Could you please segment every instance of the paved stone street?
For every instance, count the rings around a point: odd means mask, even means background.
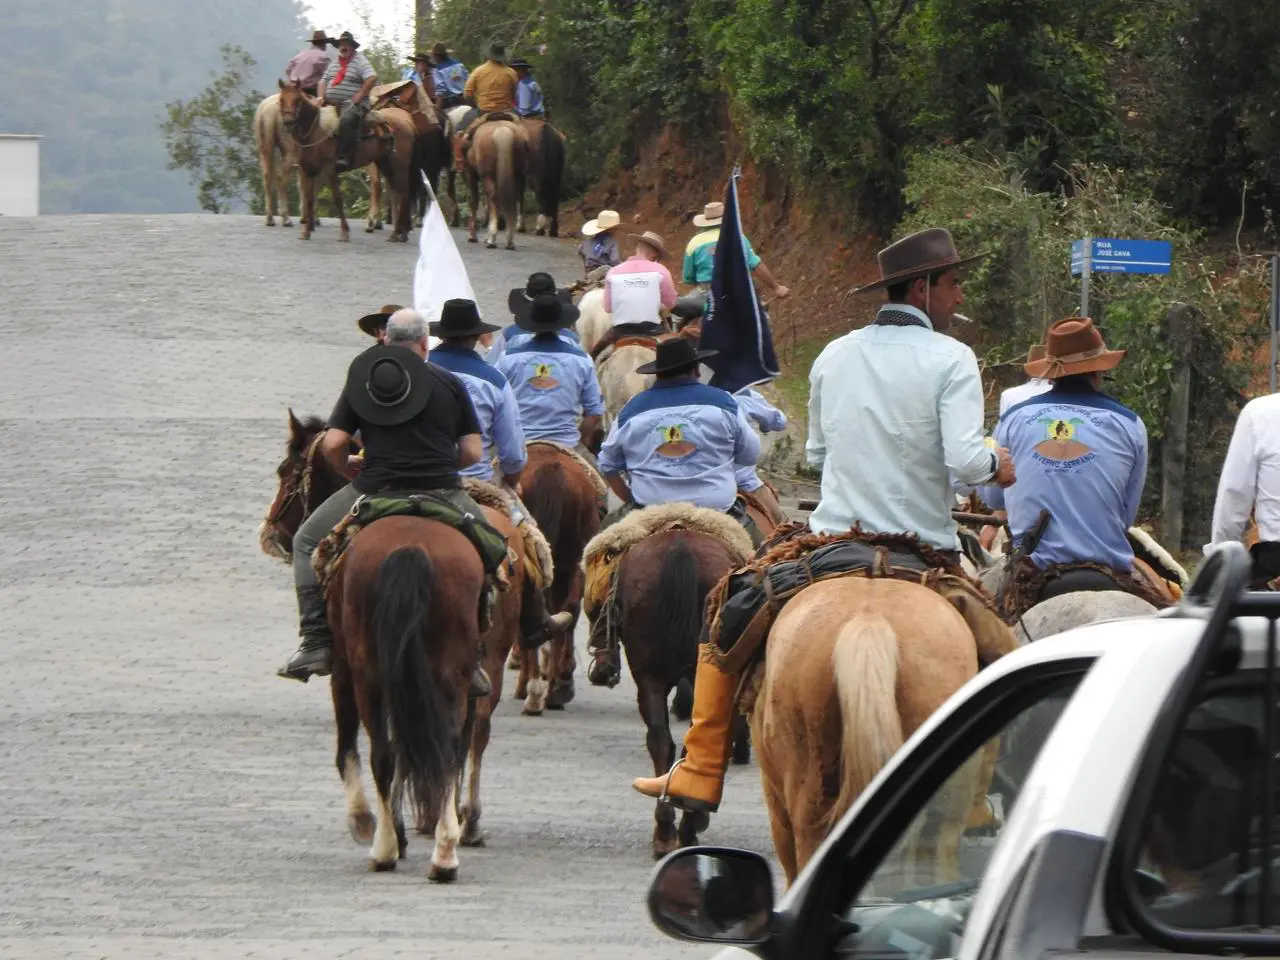
[[[462,849],[460,881],[444,888],[426,882],[430,839],[411,835],[408,857],[394,874],[366,873],[366,851],[347,836],[327,683],[295,684],[273,674],[295,645],[296,614],[288,569],[260,553],[257,537],[286,437],[286,408],[324,416],[338,395],[349,359],[368,344],[354,320],[387,301],[410,303],[417,230],[406,247],[358,232],[343,246],[330,220],[304,245],[294,229],[266,229],[258,217],[83,217],[0,219],[0,436],[6,460],[0,512],[0,677],[0,957],[148,958],[666,958],[709,957],[715,950],[668,941],[651,926],[645,906],[653,806],[630,791],[629,780],[650,770],[631,682],[608,692],[579,681],[579,697],[564,713],[524,719],[509,698],[497,718],[484,769],[486,849]],[[455,232],[486,316],[504,317],[507,291],[541,268],[567,283],[580,269],[570,244],[524,236],[515,253],[468,244]],[[724,809],[703,839],[709,843],[770,850],[757,767],[732,769]]]

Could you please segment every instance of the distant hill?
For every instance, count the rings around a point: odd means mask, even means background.
[[[214,4],[191,0],[59,0],[55,3],[29,0],[0,0],[0,23],[4,24],[7,87],[0,101],[0,133],[41,133],[41,212],[46,213],[156,213],[197,211],[196,190],[183,172],[168,172],[165,144],[157,126],[165,102],[189,97],[204,88],[220,65],[220,45],[233,42],[248,51],[259,64],[255,85],[266,92],[311,31],[299,0],[219,0]]]

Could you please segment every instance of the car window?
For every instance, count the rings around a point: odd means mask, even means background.
[[[1081,679],[1079,673],[1037,686],[1035,693],[1004,714],[996,734],[986,739],[976,751],[955,755],[943,785],[926,798],[893,847],[840,914],[852,925],[834,949],[834,957],[908,957],[914,960],[954,956],[972,904],[992,853],[1033,764]]]
[[[1190,712],[1158,781],[1152,811],[1147,823],[1139,866],[1145,875],[1137,888],[1148,913],[1169,927],[1187,930],[1234,930],[1263,924],[1262,891],[1267,889],[1268,924],[1274,926],[1280,918],[1280,871],[1264,886],[1260,867],[1263,861],[1263,781],[1269,762],[1264,738],[1265,702],[1262,677],[1241,673],[1202,698]],[[1273,818],[1280,805],[1272,803],[1273,825],[1270,835],[1272,863],[1276,864],[1280,823]]]

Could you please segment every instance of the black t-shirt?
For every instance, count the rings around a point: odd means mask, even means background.
[[[365,465],[352,484],[359,493],[372,493],[384,490],[424,490],[460,487],[457,440],[462,436],[481,433],[477,417],[465,387],[454,374],[428,362],[427,368],[432,380],[431,390],[425,409],[412,420],[390,427],[364,423],[350,407],[344,394],[336,404],[329,418],[329,425],[350,434],[360,432],[364,447]]]

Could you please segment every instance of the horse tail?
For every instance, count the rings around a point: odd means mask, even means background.
[[[421,819],[435,820],[448,786],[456,771],[460,737],[456,696],[451,685],[433,672],[428,649],[435,637],[430,622],[434,567],[427,553],[418,546],[405,546],[392,551],[382,560],[373,589],[372,637],[376,652],[378,671],[398,770],[402,773]]]
[[[658,632],[667,649],[666,661],[673,667],[682,667],[689,662],[702,627],[702,604],[705,597],[699,589],[699,572],[696,558],[685,537],[675,538],[663,559],[656,596],[662,599],[657,619]]]
[[[548,218],[550,235],[554,237],[558,235],[558,206],[561,194],[565,157],[564,141],[550,123],[543,123],[541,133],[541,178],[537,186],[539,211],[544,216]]]
[[[902,723],[897,710],[896,689],[899,665],[898,638],[889,623],[881,617],[873,616],[844,624],[838,633],[833,650],[833,674],[840,710],[842,732],[839,791],[823,825],[828,828],[844,814],[903,742]]]
[[[564,507],[567,496],[567,480],[563,466],[558,459],[550,459],[536,475],[536,481],[527,492],[524,498],[525,506],[534,517],[542,534],[553,547],[561,542],[560,534],[564,516]],[[561,559],[558,555],[553,561],[557,572],[562,568]]]
[[[500,125],[493,133],[493,144],[496,151],[496,178],[498,210],[508,216],[514,216],[519,199],[516,164],[517,159],[516,154],[517,148],[514,131],[507,125]]]

